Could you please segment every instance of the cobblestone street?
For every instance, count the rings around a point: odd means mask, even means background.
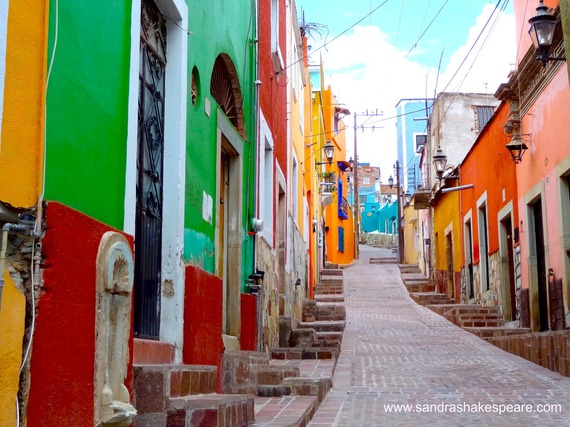
[[[370,257],[388,257],[393,255],[387,250],[361,246],[360,258],[355,265],[344,271],[344,283],[347,317],[341,352],[333,379],[333,387],[310,423],[311,426],[522,426],[530,427],[549,426],[570,426],[570,379],[510,354],[461,329],[430,310],[413,302],[401,281],[397,264],[369,264]],[[539,412],[546,405],[561,405],[557,412]],[[412,406],[407,410],[386,407],[391,404]],[[521,404],[533,412],[509,412],[522,409]]]

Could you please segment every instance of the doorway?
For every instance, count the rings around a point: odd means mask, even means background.
[[[517,316],[516,309],[516,299],[515,278],[514,259],[513,236],[512,219],[510,215],[509,215],[500,222],[501,243],[502,249],[501,254],[504,270],[502,291],[503,295],[502,299],[503,309],[503,314],[506,321],[515,321]]]
[[[135,217],[134,328],[135,336],[139,338],[158,339],[160,326],[160,299],[162,248],[162,215],[164,174],[163,169],[164,143],[165,93],[166,57],[166,20],[152,0],[142,0],[142,11],[140,43],[137,161],[136,204]]]
[[[539,321],[539,327],[540,331],[545,331],[549,329],[547,282],[545,252],[545,244],[543,222],[543,213],[541,199],[539,198],[531,207],[533,216],[534,236],[534,253],[536,257],[536,269],[537,275],[538,297]]]

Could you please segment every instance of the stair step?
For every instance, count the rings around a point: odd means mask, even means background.
[[[183,397],[172,399],[172,407],[168,412],[165,426],[172,427],[182,427],[201,426],[205,427],[226,426],[234,426],[238,427],[251,425],[255,420],[255,408],[254,397],[249,395],[233,395],[211,394],[206,395]],[[154,423],[150,424],[145,424],[143,419],[138,419],[145,414],[139,414],[137,417],[137,425],[148,425],[157,426],[162,425]]]
[[[467,320],[461,320],[463,321],[459,321],[459,326],[463,328],[468,327],[499,327],[504,325],[504,321],[502,320],[477,320],[473,321]]]
[[[287,378],[284,382],[284,384],[290,386],[292,394],[299,396],[316,396],[319,404],[323,401],[332,386],[332,382],[331,378],[314,378],[301,377],[297,378]]]
[[[270,397],[287,396],[292,394],[292,389],[290,385],[277,384],[273,385],[263,385],[259,384],[257,388],[257,395],[260,397]]]
[[[273,359],[285,360],[326,359],[336,359],[338,355],[336,349],[329,347],[311,347],[299,348],[288,347],[286,348],[274,348],[270,349],[270,354]]]
[[[303,426],[308,425],[310,420],[316,411],[318,402],[317,397],[311,396],[284,396],[269,398],[259,397],[255,399],[255,422],[251,427],[270,426]]]
[[[317,303],[316,321],[323,321],[344,320],[346,317],[345,304],[336,302],[334,303]]]
[[[430,285],[426,283],[422,284],[411,284],[405,283],[406,288],[410,293],[429,292],[434,292],[435,288],[435,286],[434,285]]]
[[[503,316],[497,313],[493,313],[489,314],[488,313],[476,314],[463,313],[458,315],[457,314],[458,321],[469,320],[473,321],[478,320],[504,320]]]
[[[314,296],[316,297],[314,298],[317,303],[325,303],[340,302],[344,302],[344,295],[340,294],[319,294]]]
[[[287,378],[300,376],[300,371],[298,367],[276,366],[269,365],[267,366],[254,366],[250,367],[250,380],[255,383],[261,385],[279,385]]]
[[[521,328],[499,327],[464,327],[463,329],[483,339],[490,338],[522,334],[526,334],[531,332],[530,328]]]
[[[394,258],[370,258],[369,263],[372,264],[394,264],[398,262],[397,258],[393,257]]]
[[[213,366],[199,365],[137,365],[133,366],[134,388],[133,393],[138,405],[143,411],[145,407],[159,408],[164,412],[167,408],[168,399],[175,397],[188,396],[192,395],[214,393],[216,387],[217,367]]]
[[[345,323],[347,323],[343,320],[338,320],[334,321],[326,321],[304,322],[299,322],[299,326],[303,328],[313,328],[317,333],[322,332],[340,332],[344,331]]]
[[[321,278],[324,274],[324,276],[343,276],[343,270],[341,269],[335,269],[329,268],[331,269],[324,269],[320,271]]]

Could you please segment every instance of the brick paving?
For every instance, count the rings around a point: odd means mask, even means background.
[[[333,379],[333,387],[311,421],[310,426],[371,426],[440,426],[522,426],[527,427],[570,426],[570,378],[557,374],[504,351],[459,328],[430,310],[412,301],[403,285],[397,264],[370,264],[370,258],[394,257],[389,250],[361,246],[361,255],[357,263],[344,271],[344,285],[347,317],[341,352]],[[535,412],[512,412],[498,413],[501,405],[514,405],[511,409],[520,411],[523,405],[530,405]],[[538,405],[560,404],[560,412],[537,413]],[[412,405],[413,411],[389,412],[385,406],[392,404]]]

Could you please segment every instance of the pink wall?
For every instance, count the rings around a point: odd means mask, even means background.
[[[570,105],[570,94],[567,68],[563,65],[556,75],[522,119],[521,130],[522,134],[530,134],[530,140],[524,140],[529,148],[525,154],[521,163],[517,169],[517,177],[519,188],[519,208],[522,223],[521,232],[521,254],[523,261],[528,259],[529,251],[527,215],[526,216],[528,198],[534,188],[543,187],[542,193],[545,222],[545,238],[548,243],[547,260],[547,269],[552,267],[559,278],[562,273],[564,262],[564,256],[561,239],[562,234],[560,212],[560,196],[557,182],[558,178],[555,167],[570,155],[570,136],[568,132],[568,105]],[[529,280],[527,268],[522,268],[523,287],[528,287]]]
[[[42,241],[44,261],[43,287],[38,305],[31,363],[31,385],[27,415],[28,426],[93,426],[94,413],[95,308],[96,300],[96,260],[101,236],[108,231],[117,231],[59,203],[50,202],[46,210],[47,228],[45,236]],[[126,386],[131,389],[133,335],[131,326],[129,349],[130,358]]]
[[[518,64],[525,55],[528,50],[532,46],[532,42],[528,34],[529,26],[528,20],[536,15],[536,8],[539,4],[539,0],[515,0],[513,5],[515,14],[516,32],[516,40],[518,48],[517,59]],[[554,8],[558,6],[559,2],[558,0],[544,0],[545,5],[550,8]]]

